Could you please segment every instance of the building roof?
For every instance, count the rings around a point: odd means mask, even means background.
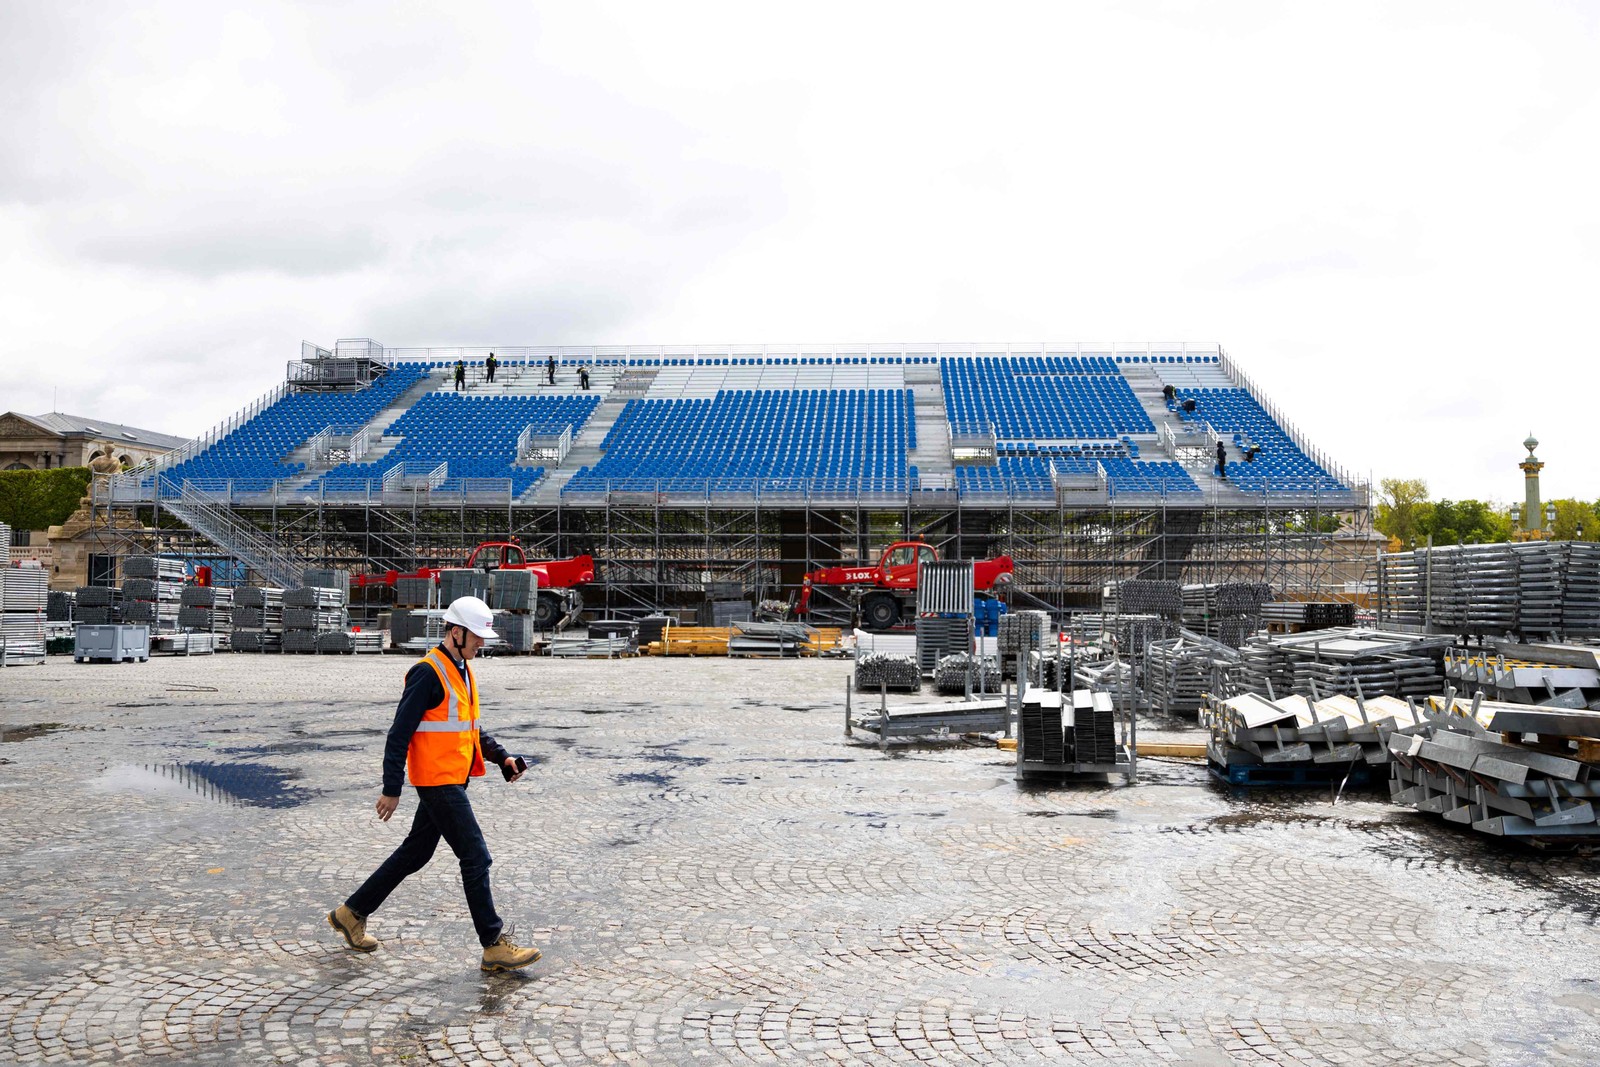
[[[44,430],[67,436],[85,436],[123,442],[153,448],[172,450],[188,443],[186,439],[153,431],[95,419],[56,412],[30,416],[15,412],[6,412],[40,426]]]

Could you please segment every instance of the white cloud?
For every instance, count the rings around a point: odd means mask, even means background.
[[[56,386],[64,409],[194,434],[277,381],[300,341],[369,334],[393,345],[1173,338],[1221,342],[1326,450],[1355,470],[1426,478],[1441,495],[1515,497],[1521,437],[1534,428],[1552,492],[1600,498],[1600,470],[1585,432],[1599,355],[1587,312],[1597,287],[1600,92],[1592,73],[1600,18],[1589,4],[1410,3],[867,4],[335,5],[155,3],[120,9],[24,1],[0,9],[0,408],[44,411]]]

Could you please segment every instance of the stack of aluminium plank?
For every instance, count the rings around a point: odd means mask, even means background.
[[[1485,701],[1479,695],[1469,701],[1450,693],[1424,702],[1424,725],[1409,736],[1390,736],[1388,746],[1393,758],[1390,783],[1392,801],[1490,835],[1531,839],[1600,840],[1595,800],[1600,794],[1600,712]]]
[[[283,590],[271,587],[243,587],[235,590],[231,644],[232,650],[240,652],[281,652],[284,630],[283,615]]]
[[[1358,692],[1396,696],[1425,695],[1443,689],[1442,653],[1451,643],[1450,638],[1352,628],[1338,628],[1295,634],[1258,634],[1240,650],[1241,662],[1238,680],[1241,689],[1274,695],[1319,693],[1354,695]]]

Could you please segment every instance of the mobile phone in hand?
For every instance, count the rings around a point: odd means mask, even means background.
[[[527,766],[525,759],[520,756],[513,757],[515,768],[514,770],[502,762],[501,769],[504,779],[509,782],[516,775],[525,771]]]

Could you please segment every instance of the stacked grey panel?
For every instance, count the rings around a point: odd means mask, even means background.
[[[333,631],[316,634],[315,651],[322,653],[332,653],[337,654],[371,652],[383,652],[383,633],[379,631]]]
[[[36,566],[14,568],[9,566],[9,546],[7,546],[7,559],[0,562],[4,572],[4,586],[0,588],[0,649],[0,665],[10,666],[43,662],[45,654],[45,617],[48,598],[48,571]]]
[[[532,652],[536,646],[537,632],[531,615],[513,613],[506,611],[497,611],[494,616],[493,626],[503,642],[505,652],[522,654]]]
[[[538,588],[535,572],[528,570],[499,570],[492,575],[491,588],[493,606],[498,610],[506,612],[526,612],[534,609]]]
[[[46,614],[47,622],[73,622],[75,617],[76,597],[73,592],[63,591],[51,591],[48,595]]]
[[[1218,767],[1320,765],[1384,764],[1389,761],[1389,737],[1415,731],[1422,719],[1412,703],[1387,696],[1363,699],[1340,696],[1317,700],[1296,696],[1270,700],[1258,694],[1244,693],[1228,698],[1209,695],[1201,708],[1201,723],[1209,729],[1208,756]]]
[[[972,693],[999,692],[1002,683],[998,660],[993,657],[973,656],[965,651],[942,657],[937,664],[934,673],[934,683],[936,691],[943,695],[965,694],[969,686]]]
[[[226,639],[233,627],[234,589],[191,585],[183,587],[177,621],[180,628],[193,631],[203,631],[218,634],[223,640],[218,642],[218,647],[228,647]]]
[[[298,589],[286,591],[282,597],[284,633],[281,648],[286,652],[314,652],[318,650],[317,638],[322,634],[347,631],[350,625],[348,612],[345,607],[347,595],[345,590],[337,587],[306,586]]]
[[[160,653],[178,655],[189,655],[212,654],[221,647],[221,639],[227,637],[227,633],[195,632],[180,632],[152,635],[150,648],[152,653]]]
[[[163,557],[139,556],[130,556],[125,559],[123,565],[123,579],[134,578],[156,579],[181,583],[186,580],[187,572],[184,563],[180,560]]]
[[[936,616],[919,616],[916,621],[917,658],[920,672],[925,676],[933,676],[942,661],[955,654],[965,654],[971,650],[974,622],[971,615],[950,617]]]
[[[302,587],[326,588],[337,589],[342,593],[346,603],[349,599],[350,580],[348,572],[342,569],[320,568],[308,568],[302,576]]]
[[[1388,747],[1393,760],[1390,783],[1392,801],[1490,835],[1537,839],[1600,840],[1596,803],[1600,795],[1600,764],[1592,761],[1592,743],[1583,740],[1600,734],[1600,713],[1435,697],[1424,704],[1425,723],[1408,736],[1390,736]],[[1536,736],[1537,749],[1519,742]]]
[[[439,590],[439,603],[441,607],[447,607],[456,599],[466,596],[474,596],[487,601],[490,595],[491,578],[488,572],[464,568],[450,568],[440,571]]]
[[[403,577],[396,580],[394,602],[397,605],[426,608],[432,606],[436,586],[433,578]]]
[[[182,561],[158,557],[136,556],[125,560],[120,621],[151,626],[152,634],[177,629],[181,597],[185,586],[185,569]]]
[[[240,652],[282,652],[283,614],[283,590],[272,587],[242,587],[234,591],[231,640],[232,650]]]
[[[754,609],[750,602],[743,600],[719,600],[708,602],[701,611],[701,618],[704,624],[720,628],[731,627],[734,623],[751,620],[754,616]]]
[[[390,625],[391,647],[424,653],[442,641],[444,636],[443,609],[398,609],[391,614]]]
[[[921,687],[921,673],[915,657],[889,653],[868,652],[858,655],[854,673],[855,690],[859,692],[877,692],[884,688],[889,691],[918,692]]]

